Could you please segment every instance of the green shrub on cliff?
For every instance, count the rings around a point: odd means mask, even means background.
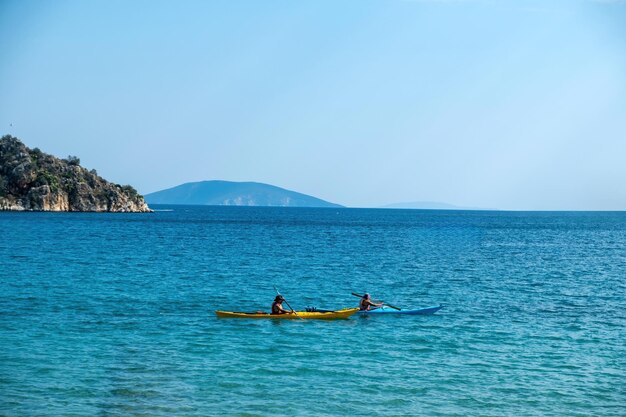
[[[5,177],[3,177],[0,173],[0,197],[5,197],[7,193],[7,181]]]
[[[124,185],[120,187],[123,191],[133,196],[138,196],[139,194],[137,190],[133,187],[130,185]]]
[[[51,173],[47,171],[39,170],[37,176],[33,184],[34,186],[49,185],[52,192],[56,193],[60,190],[59,178]]]
[[[74,166],[79,166],[80,164],[80,158],[79,158],[76,156],[69,155],[65,160],[69,165]]]

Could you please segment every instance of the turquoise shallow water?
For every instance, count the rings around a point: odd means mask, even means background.
[[[211,207],[178,207],[150,214],[0,213],[0,416],[286,416],[413,415],[550,416],[626,416],[626,213],[525,213]],[[420,307],[443,303],[447,308],[430,317],[360,317],[334,322],[217,319],[213,309],[247,310],[268,309],[275,294],[272,285],[277,285],[293,307],[338,308],[357,304],[350,292],[368,291],[399,306]]]

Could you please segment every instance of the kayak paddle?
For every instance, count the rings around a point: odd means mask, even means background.
[[[283,300],[294,314],[300,319],[303,319],[297,313],[284,298],[284,296],[283,295]],[[274,288],[277,294],[282,296],[276,287],[275,285]]]
[[[386,305],[391,308],[395,309],[399,311],[402,309],[400,308],[395,306],[387,303],[383,301],[379,301],[383,304]],[[352,295],[361,298],[363,298],[363,296],[359,294],[353,292]]]

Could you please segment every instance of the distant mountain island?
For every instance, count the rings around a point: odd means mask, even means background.
[[[445,203],[437,202],[419,201],[417,202],[409,202],[390,204],[382,207],[382,208],[405,209],[419,209],[442,210],[495,210],[488,208],[464,207]]]
[[[80,159],[74,156],[69,156],[64,160],[45,153],[37,148],[31,149],[26,146],[18,139],[10,135],[6,135],[0,138],[0,210],[17,211],[69,211],[92,212],[151,212],[143,197],[131,186],[111,183],[99,176],[95,170],[89,170],[80,166]]]
[[[193,205],[258,206],[301,207],[341,207],[343,206],[314,197],[267,184],[255,182],[235,182],[215,180],[186,183],[175,187],[144,195],[146,200],[150,204]]]

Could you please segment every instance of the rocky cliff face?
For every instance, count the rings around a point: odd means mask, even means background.
[[[130,185],[123,186],[111,183],[98,176],[94,169],[90,171],[80,166],[78,158],[74,157],[60,159],[42,152],[36,148],[31,150],[15,137],[8,135],[0,138],[0,210],[59,211],[129,212],[151,212],[143,197]]]

